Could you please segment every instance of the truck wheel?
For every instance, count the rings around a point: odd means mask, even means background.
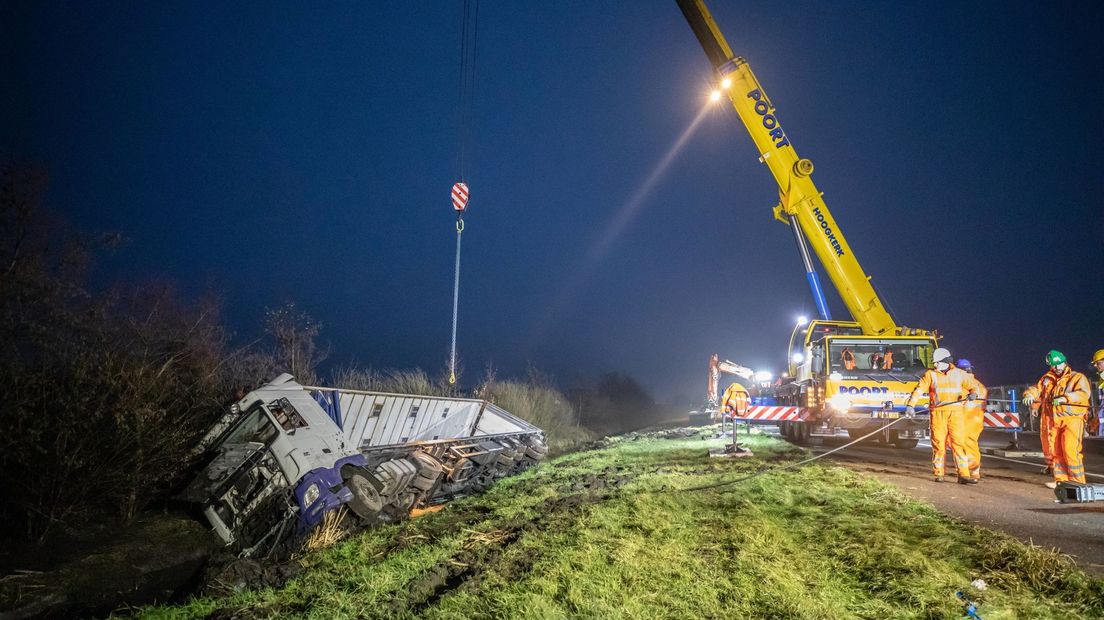
[[[793,427],[796,443],[804,445],[808,443],[811,435],[811,425],[806,422],[794,422]]]
[[[414,505],[417,498],[415,494],[411,492],[405,492],[398,497],[389,507],[395,515],[396,517],[403,518],[407,516]]]
[[[466,482],[476,469],[475,463],[465,457],[456,463],[448,476],[449,481],[453,483],[459,483]]]
[[[898,449],[912,449],[918,446],[919,439],[915,438],[909,438],[897,437],[892,443],[893,446]]]
[[[384,504],[375,487],[369,479],[367,472],[358,472],[351,475],[345,482],[353,497],[348,504],[351,511],[362,519],[373,519],[382,509]]]

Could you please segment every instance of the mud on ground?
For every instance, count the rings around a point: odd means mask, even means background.
[[[183,600],[196,588],[208,558],[219,549],[212,535],[195,520],[180,514],[150,513],[141,517],[129,527],[96,533],[99,539],[74,541],[69,553],[54,545],[35,554],[34,548],[20,549],[17,557],[10,558],[0,582],[0,618],[58,618],[104,616],[132,605]]]

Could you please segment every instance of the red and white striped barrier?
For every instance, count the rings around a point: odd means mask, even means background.
[[[984,414],[984,423],[986,427],[1004,429],[1013,429],[1021,427],[1019,414],[1015,412],[992,412],[986,411]]]
[[[753,421],[794,421],[803,420],[808,417],[808,410],[804,408],[793,406],[750,406],[744,415],[737,415],[736,420]]]
[[[803,407],[791,406],[750,406],[744,415],[736,415],[735,420],[746,421],[769,422],[796,421],[806,420],[809,416],[809,410]],[[985,427],[1003,429],[1016,429],[1021,428],[1019,414],[1014,412],[987,412],[983,413]]]

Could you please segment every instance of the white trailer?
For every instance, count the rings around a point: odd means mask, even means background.
[[[547,456],[543,431],[486,400],[396,394],[300,385],[287,373],[247,395],[231,408],[231,414],[203,441],[202,469],[181,497],[198,504],[220,538],[228,545],[238,545],[243,556],[250,556],[315,527],[327,513],[345,504],[359,518],[370,522],[402,519],[411,509],[483,489],[497,479],[523,470]]]

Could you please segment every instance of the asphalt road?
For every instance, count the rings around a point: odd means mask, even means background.
[[[923,442],[916,449],[904,450],[864,443],[847,448],[826,458],[892,483],[911,497],[931,503],[944,512],[970,522],[1001,531],[1036,545],[1055,548],[1071,556],[1089,572],[1104,576],[1104,502],[1077,504],[1058,504],[1052,491],[1043,485],[1052,478],[1039,474],[1043,459],[1030,457],[1000,458],[987,455],[982,456],[982,482],[974,486],[956,484],[952,467],[946,483],[932,482],[929,443]],[[1104,442],[1098,439],[1085,441],[1086,463],[1088,481],[1104,484]],[[823,452],[846,444],[850,440],[845,437],[814,438],[813,452]],[[982,439],[983,447],[1005,448],[1011,436],[1006,433],[986,431]],[[1038,450],[1038,437],[1032,435],[1021,435],[1021,447]]]

